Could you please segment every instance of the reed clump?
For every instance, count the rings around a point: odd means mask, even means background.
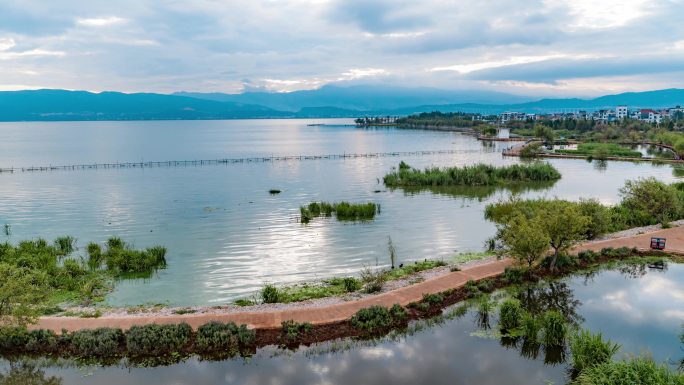
[[[503,186],[517,183],[554,181],[561,178],[559,171],[550,164],[543,162],[535,162],[527,164],[517,164],[506,166],[496,166],[485,164],[478,164],[467,166],[442,168],[434,167],[421,170],[412,168],[402,161],[396,171],[386,174],[383,180],[386,186],[391,187],[438,187],[461,186]]]
[[[364,203],[352,203],[345,201],[334,203],[322,202],[312,202],[305,206],[300,206],[301,223],[308,223],[316,217],[330,217],[334,214],[339,221],[366,221],[373,220],[376,214],[380,212],[380,205],[372,202]]]

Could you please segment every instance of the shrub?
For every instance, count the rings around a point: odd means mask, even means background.
[[[466,296],[469,298],[477,295],[480,294],[480,291],[477,284],[474,280],[470,279],[471,280],[468,280],[464,286],[464,288],[466,292]]]
[[[572,334],[569,341],[569,344],[572,355],[572,367],[577,374],[589,367],[606,363],[610,361],[620,348],[620,346],[611,342],[610,340],[603,340],[602,333],[593,334],[587,330],[582,330]]]
[[[404,320],[407,316],[405,310],[399,305],[395,305],[390,309],[380,306],[373,306],[359,310],[351,319],[351,323],[355,328],[369,332],[377,332],[388,328]]]
[[[482,292],[485,293],[491,293],[494,289],[494,281],[491,279],[481,279],[477,284],[478,289]]]
[[[192,334],[192,328],[186,323],[172,325],[163,325],[153,324],[141,326],[134,326],[126,332],[126,341],[128,352],[131,356],[155,356],[168,354],[181,351],[189,344]]]
[[[426,303],[432,306],[442,304],[444,297],[440,294],[424,294],[422,298],[422,302]]]
[[[591,250],[584,250],[579,252],[577,256],[578,260],[583,262],[592,263],[596,261],[600,255],[600,254],[595,252]]]
[[[542,319],[543,329],[543,342],[547,347],[560,346],[564,345],[568,329],[566,321],[562,314],[554,310],[550,310],[545,313]]]
[[[312,324],[307,322],[301,323],[292,320],[282,321],[281,325],[283,338],[285,342],[290,343],[296,341],[301,335],[311,331],[313,327]]]
[[[531,270],[526,267],[517,267],[507,266],[504,270],[502,277],[507,283],[512,284],[519,284],[523,282],[530,277]]]
[[[0,328],[0,351],[7,352],[20,352],[24,350],[28,341],[28,335],[29,333],[27,329],[23,327],[15,327],[7,326]]]
[[[210,323],[200,326],[197,331],[195,339],[195,347],[198,353],[224,353],[228,355],[233,355],[238,353],[240,347],[251,344],[255,340],[256,336],[255,331],[248,329],[245,324],[238,326],[232,322],[228,323],[210,322]]]
[[[97,357],[101,358],[118,356],[125,340],[125,336],[121,329],[107,328],[99,328],[90,330],[82,330],[71,333],[68,337],[71,353],[80,357]]]
[[[519,301],[511,299],[508,299],[501,304],[499,311],[499,324],[500,328],[504,331],[508,331],[519,328],[522,321],[523,311]]]
[[[343,281],[343,285],[346,292],[354,292],[360,289],[362,286],[361,282],[357,279],[352,277],[344,277],[342,283]]]
[[[2,327],[0,330],[0,352],[27,353],[52,353],[57,351],[59,340],[58,336],[53,331],[39,329],[30,331],[23,327]]]
[[[262,288],[261,293],[262,303],[276,303],[280,302],[280,294],[278,289],[273,285],[267,284]]]
[[[373,293],[380,292],[384,286],[386,281],[387,277],[382,271],[374,271],[369,267],[368,267],[361,271],[361,280],[364,284],[364,291],[367,293]]]
[[[407,312],[406,311],[402,306],[398,304],[394,304],[390,309],[390,314],[395,322],[400,322],[405,320],[408,316]]]

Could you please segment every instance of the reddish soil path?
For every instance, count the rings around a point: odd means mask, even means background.
[[[684,227],[674,227],[672,228],[659,230],[633,236],[586,243],[576,247],[571,251],[571,255],[583,250],[599,251],[603,248],[610,247],[616,248],[623,247],[637,248],[641,250],[650,250],[650,237],[657,237],[666,238],[666,247],[664,251],[675,254],[684,254]]]
[[[331,323],[348,319],[360,309],[376,305],[388,307],[397,303],[405,306],[411,302],[420,300],[424,294],[441,292],[463,286],[469,279],[476,280],[497,276],[502,273],[506,267],[512,264],[512,260],[504,259],[454,272],[378,295],[344,303],[318,307],[289,309],[285,310],[268,310],[249,312],[236,312],[158,316],[109,316],[97,318],[63,317],[43,317],[30,328],[49,329],[59,333],[63,328],[69,331],[102,327],[114,327],[128,330],[131,326],[155,323],[162,324],[174,324],[184,322],[195,328],[212,321],[233,322],[260,329],[279,328],[282,321],[289,320],[319,324]],[[666,252],[684,255],[684,227],[677,227],[628,237],[592,242],[575,247],[572,252],[590,249],[596,251],[606,247],[635,247],[641,249],[650,249],[650,237],[667,237]]]
[[[135,325],[141,325],[154,323],[163,324],[174,324],[185,322],[195,328],[212,321],[227,322],[233,321],[237,324],[245,324],[251,327],[260,329],[279,328],[282,321],[291,320],[316,324],[324,324],[348,319],[359,310],[374,305],[389,307],[397,303],[405,306],[411,302],[420,300],[424,294],[442,292],[449,289],[461,287],[470,279],[477,280],[491,277],[501,274],[508,265],[512,264],[510,260],[504,259],[454,272],[427,280],[423,282],[397,289],[392,291],[350,302],[319,307],[261,311],[205,314],[196,314],[161,316],[127,316],[91,318],[69,317],[42,317],[37,324],[31,327],[38,329],[47,329],[59,332],[63,329],[69,330],[90,329],[100,327],[111,327],[127,329]]]

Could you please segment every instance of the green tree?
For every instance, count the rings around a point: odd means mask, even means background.
[[[671,220],[680,216],[682,209],[682,203],[676,188],[659,181],[652,177],[647,178],[641,178],[635,181],[626,181],[624,186],[620,191],[622,198],[622,206],[635,213],[634,217],[641,218],[647,217],[656,218],[659,223],[666,224]]]
[[[504,246],[504,252],[516,259],[531,266],[539,259],[540,259],[549,248],[551,239],[544,229],[542,217],[538,215],[528,219],[525,215],[519,213],[514,216],[505,224],[500,227],[500,238]]]
[[[558,204],[550,205],[547,209],[540,214],[544,217],[542,224],[543,227],[550,239],[550,245],[554,251],[549,267],[551,271],[555,270],[555,267],[559,254],[566,251],[573,246],[575,242],[584,239],[587,228],[590,222],[590,218],[582,214],[576,205],[562,204]]]
[[[538,124],[540,125],[535,125],[534,130],[534,132],[535,136],[541,139],[546,143],[551,144],[553,144],[555,139],[555,134],[552,128],[545,125],[544,125]]]
[[[50,292],[46,277],[44,273],[38,273],[26,268],[13,266],[6,263],[0,263],[0,296],[0,324],[5,326],[10,325],[15,325],[24,326],[35,321],[40,314],[41,307],[46,303]]]

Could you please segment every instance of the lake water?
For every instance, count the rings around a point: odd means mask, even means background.
[[[499,338],[481,338],[475,312],[471,311],[462,317],[411,335],[367,345],[353,345],[348,349],[332,351],[330,342],[288,353],[274,348],[261,349],[253,358],[211,362],[194,359],[170,366],[151,368],[57,366],[48,364],[27,374],[27,366],[19,362],[11,363],[15,370],[11,373],[8,361],[0,360],[0,383],[17,384],[79,384],[113,385],[132,384],[163,385],[266,384],[291,385],[322,384],[338,385],[355,384],[432,384],[525,385],[554,383],[567,384],[567,363],[553,362],[555,355],[540,349],[536,358],[529,349],[522,355],[521,345],[504,347]],[[559,309],[570,319],[621,344],[622,348],[616,359],[622,359],[629,355],[650,354],[658,363],[667,363],[674,370],[684,355],[679,337],[684,319],[684,265],[670,264],[665,271],[644,269],[643,275],[626,274],[616,270],[604,271],[590,277],[582,276],[570,277],[559,282],[546,283],[520,296],[524,301],[542,309]]]
[[[387,265],[387,237],[391,235],[401,261],[429,258],[447,258],[458,252],[482,250],[484,240],[493,235],[496,227],[482,218],[485,204],[508,197],[507,191],[462,190],[459,194],[390,191],[382,186],[382,177],[402,160],[416,167],[465,165],[480,162],[500,165],[517,163],[519,159],[501,157],[501,151],[511,143],[484,143],[464,134],[446,132],[390,129],[357,129],[347,120],[254,120],[246,121],[66,122],[52,123],[0,123],[0,168],[89,163],[208,159],[265,156],[393,152],[423,150],[450,150],[450,154],[329,160],[284,161],[186,167],[68,171],[0,174],[0,225],[11,225],[10,242],[39,237],[75,236],[81,248],[90,241],[102,242],[114,234],[140,248],[160,244],[167,247],[169,267],[148,280],[121,282],[107,300],[111,305],[133,305],[143,303],[166,303],[174,305],[217,305],[255,293],[265,282],[280,285],[357,272],[364,266]],[[651,175],[668,182],[676,180],[671,167],[619,162],[600,164],[582,160],[550,160],[564,176],[550,188],[525,192],[525,196],[543,196],[575,199],[588,196],[609,204],[619,201],[618,189],[627,180]],[[340,223],[333,219],[316,219],[306,226],[298,222],[299,206],[314,200],[372,201],[381,204],[381,212],[372,223]],[[267,191],[273,187],[283,191],[272,197]],[[327,123],[323,126],[307,126],[312,123]]]

